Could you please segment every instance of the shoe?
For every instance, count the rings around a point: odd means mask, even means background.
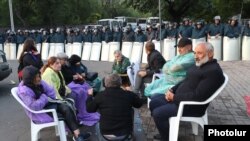
[[[91,135],[91,133],[90,132],[86,132],[88,133],[78,135],[77,139],[76,137],[73,137],[73,141],[85,141],[89,139]]]
[[[156,136],[155,134],[153,138],[156,140],[161,140],[161,135],[160,134],[156,134]]]

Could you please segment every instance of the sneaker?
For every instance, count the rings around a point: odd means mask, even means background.
[[[80,134],[77,138],[75,137],[73,137],[73,141],[85,141],[89,139],[91,135],[91,134],[92,133],[88,132],[84,134]]]

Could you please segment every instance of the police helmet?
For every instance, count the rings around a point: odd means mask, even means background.
[[[184,19],[183,17],[183,21],[189,21],[189,18],[185,17]]]
[[[47,35],[47,31],[45,30],[43,30],[42,33],[43,35]]]
[[[139,25],[135,30],[136,33],[140,32],[141,31],[142,31],[141,27]]]
[[[99,32],[98,31],[98,28],[94,28],[93,31],[95,33]]]
[[[80,32],[80,29],[79,28],[75,28],[74,31],[76,33]]]
[[[15,35],[15,32],[14,31],[10,31],[10,35]]]
[[[114,32],[118,32],[120,30],[118,26],[114,26],[113,30],[114,28]]]
[[[125,26],[123,29],[123,32],[127,32],[128,30],[127,26],[126,28]]]
[[[57,27],[56,30],[57,33],[61,32],[61,28],[59,27]]]
[[[222,18],[220,16],[216,16],[215,15],[214,20],[220,20]]]
[[[54,33],[54,29],[52,27],[50,30],[50,34]]]
[[[232,20],[236,20],[234,21],[238,20],[238,17],[237,16],[233,16],[231,19]]]
[[[32,28],[31,33],[35,33],[37,31],[33,29]]]
[[[173,27],[174,24],[171,22],[169,22],[168,26],[171,27]]]

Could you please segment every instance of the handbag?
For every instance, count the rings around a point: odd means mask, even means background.
[[[88,72],[86,76],[86,80],[91,81],[95,80],[98,76],[98,73],[96,72]]]

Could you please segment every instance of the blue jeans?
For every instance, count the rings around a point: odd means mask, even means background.
[[[151,115],[152,115],[157,128],[162,138],[162,141],[168,141],[169,139],[169,118],[177,115],[178,107],[175,103],[171,102],[169,102],[165,99],[165,95],[163,94],[157,94],[151,97],[150,107]]]

